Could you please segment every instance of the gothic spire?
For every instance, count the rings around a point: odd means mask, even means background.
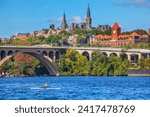
[[[68,26],[66,19],[66,17],[65,13],[64,13],[62,21],[62,23],[61,27],[63,30],[67,28]]]
[[[86,20],[86,29],[91,29],[92,28],[91,24],[92,26],[92,20],[90,12],[90,7],[88,3],[87,15]]]
[[[66,17],[64,12],[63,18],[63,22],[67,23],[66,22]]]
[[[88,5],[87,16],[88,17],[90,18],[91,16],[90,11],[90,7],[88,3]]]

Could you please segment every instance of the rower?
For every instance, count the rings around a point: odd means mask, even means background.
[[[45,89],[49,88],[48,87],[48,85],[45,81],[45,85],[44,83],[43,87]]]

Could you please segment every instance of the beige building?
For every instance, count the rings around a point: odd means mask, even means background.
[[[76,46],[77,45],[77,41],[78,35],[72,35],[71,37],[70,35],[68,41],[69,45]]]

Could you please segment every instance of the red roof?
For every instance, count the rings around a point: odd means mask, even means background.
[[[120,28],[120,27],[118,23],[115,23],[112,28]]]
[[[141,36],[135,32],[134,32],[129,36]]]
[[[111,39],[111,36],[103,35],[97,35],[96,38],[101,39],[105,38],[106,39]]]

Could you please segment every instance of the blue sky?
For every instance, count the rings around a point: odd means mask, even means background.
[[[43,28],[49,28],[49,24],[55,24],[56,26],[60,26],[63,13],[64,12],[66,13],[67,21],[68,19],[68,24],[72,22],[72,21],[81,22],[84,20],[86,15],[88,3],[90,4],[91,11],[91,15],[93,20],[92,26],[96,26],[99,24],[107,24],[112,25],[116,22],[117,22],[122,26],[122,30],[125,31],[136,29],[138,28],[147,30],[150,26],[150,0],[0,0],[0,38],[9,37],[20,32],[23,33],[29,32],[30,33],[35,30],[39,30]]]

